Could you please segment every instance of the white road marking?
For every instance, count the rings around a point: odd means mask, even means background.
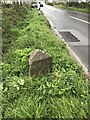
[[[90,22],[84,20],[71,16],[70,17],[72,18],[85,23],[90,24]]]

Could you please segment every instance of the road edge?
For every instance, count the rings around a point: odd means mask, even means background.
[[[47,19],[49,22],[51,26],[52,31],[56,34],[57,37],[61,38],[61,39],[66,45],[66,47],[69,51],[70,55],[74,58],[75,58],[75,60],[80,67],[82,67],[83,70],[86,77],[89,78],[90,78],[90,71],[89,73],[87,69],[80,60],[79,58],[73,51],[69,46],[68,44],[62,37],[59,33],[57,29],[56,29],[51,21],[51,19],[50,21],[47,17]]]

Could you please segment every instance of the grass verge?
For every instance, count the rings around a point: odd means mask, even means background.
[[[90,13],[90,9],[88,8],[84,8],[74,7],[76,6],[72,7],[69,7],[65,5],[53,5],[57,8],[59,8],[69,10],[81,12]]]
[[[3,117],[6,118],[85,118],[89,117],[88,106],[89,97],[88,96],[88,83],[86,78],[82,70],[70,56],[65,44],[59,39],[55,36],[55,34],[51,31],[51,27],[50,25],[42,13],[39,17],[37,10],[33,10],[32,12],[29,6],[28,8],[24,6],[20,7],[17,8],[17,4],[16,7],[4,8],[2,10],[7,9],[6,15],[3,11],[3,31],[6,30],[3,35],[3,38],[5,42],[3,43],[6,47],[6,50],[3,49],[4,52],[2,65],[3,67]],[[53,67],[52,72],[47,74],[46,76],[41,76],[36,78],[34,77],[30,77],[29,79],[28,72],[28,67],[29,69],[28,61],[28,57],[31,51],[36,49],[40,49],[45,51],[52,55],[53,59]],[[14,19],[15,20],[18,16],[21,20],[15,24],[11,22],[12,14],[11,15],[9,14],[13,12],[14,11],[16,16]],[[6,29],[8,24],[6,21],[8,18],[8,20],[10,28],[8,34],[12,36],[10,40],[7,45],[7,32],[6,31],[9,29]],[[22,10],[19,15],[19,17],[17,12],[17,16],[15,10],[20,10],[23,9]],[[24,8],[27,12],[23,12]],[[22,16],[22,12],[24,14],[24,16]],[[9,18],[8,17],[8,15],[10,15]]]

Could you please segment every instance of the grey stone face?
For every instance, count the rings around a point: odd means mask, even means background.
[[[35,50],[35,51],[30,54],[29,63],[29,76],[38,76],[47,74],[51,69],[52,67],[52,57],[48,54],[43,51],[42,51],[38,49]]]

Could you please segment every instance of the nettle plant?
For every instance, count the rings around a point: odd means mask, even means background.
[[[12,77],[7,77],[5,81],[7,82],[3,82],[3,97],[5,100],[9,100],[8,99],[12,101],[18,99],[20,97],[20,93],[22,93],[22,91],[21,87],[22,89],[25,83],[25,80],[21,77],[14,76]],[[18,93],[18,91],[19,91],[19,92]]]
[[[7,63],[3,62],[2,64],[3,72],[3,78],[5,78],[7,76],[14,76],[12,75],[20,76],[22,74],[28,74],[28,57],[31,51],[31,49],[30,48],[26,48],[22,50],[18,50],[18,49],[14,51],[10,51],[10,53],[8,53],[6,57],[7,57]]]

